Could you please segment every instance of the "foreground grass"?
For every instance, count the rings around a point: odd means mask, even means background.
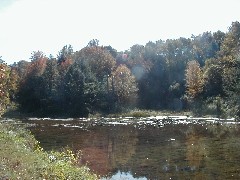
[[[38,143],[30,132],[16,124],[12,123],[8,123],[0,122],[0,179],[65,179],[94,180],[99,178],[90,172],[88,168],[84,166],[77,166],[78,161],[78,157],[69,150],[65,150],[64,152],[44,152]]]

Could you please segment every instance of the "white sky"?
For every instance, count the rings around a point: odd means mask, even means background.
[[[186,37],[191,37],[191,34],[197,35],[207,31],[214,32],[218,30],[226,32],[233,21],[240,21],[240,0],[0,0],[0,56],[9,64],[23,59],[28,61],[32,51],[42,50],[46,55],[52,54],[55,56],[61,48],[65,45],[71,44],[75,51],[84,47],[92,39],[99,39],[101,45],[110,45],[119,51],[128,50],[133,44],[140,44],[144,45],[149,41],[156,41],[160,39],[164,40],[173,38]]]

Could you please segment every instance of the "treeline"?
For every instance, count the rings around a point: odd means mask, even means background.
[[[240,59],[239,53],[240,47],[240,22],[233,22],[226,33],[219,31],[213,33],[208,32],[189,38],[170,39],[165,41],[148,42],[145,46],[141,45],[134,45],[128,50],[124,52],[119,52],[110,46],[99,46],[98,40],[91,40],[88,45],[79,51],[74,52],[71,45],[65,46],[59,52],[56,58],[52,57],[46,57],[43,52],[38,51],[32,53],[31,62],[21,61],[10,66],[1,63],[1,72],[4,76],[1,75],[1,85],[0,89],[1,95],[7,98],[1,98],[1,109],[5,109],[8,100],[17,102],[21,110],[26,112],[37,113],[44,115],[56,115],[85,116],[99,112],[102,113],[112,113],[128,109],[135,108],[179,111],[184,110],[191,110],[198,114],[212,114],[225,117],[232,116],[240,116],[240,100],[239,96],[240,82],[240,69],[239,71]],[[2,69],[7,68],[7,73]],[[2,83],[9,84],[6,86]]]

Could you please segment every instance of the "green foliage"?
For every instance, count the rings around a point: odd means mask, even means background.
[[[238,22],[233,22],[231,26],[229,28],[229,32],[226,34],[224,39],[221,45],[219,55],[221,56],[219,57],[230,56],[228,55],[234,56],[238,54],[238,52],[240,44],[239,40],[240,36],[240,23]]]
[[[145,46],[136,44],[128,50],[124,52],[118,52],[110,46],[101,47],[98,40],[94,39],[89,42],[87,46],[77,52],[73,52],[72,46],[64,46],[56,59],[52,58],[47,58],[41,51],[33,52],[30,63],[22,61],[16,65],[17,74],[20,78],[19,92],[17,91],[8,92],[12,98],[16,92],[17,92],[17,99],[22,109],[28,112],[40,112],[41,115],[48,114],[83,116],[87,116],[98,112],[109,113],[129,108],[129,106],[147,109],[155,109],[181,111],[190,107],[195,107],[188,103],[194,102],[197,104],[208,103],[207,99],[212,98],[221,97],[228,108],[229,116],[238,114],[239,97],[240,58],[239,54],[240,44],[239,40],[240,36],[240,26],[239,22],[233,22],[227,33],[219,31],[213,33],[207,32],[189,38],[169,39],[165,41],[159,40],[155,42],[148,42]],[[16,87],[13,82],[12,87]]]
[[[39,145],[39,144],[30,133],[30,132],[20,127],[16,124],[0,123],[0,141],[1,145],[0,154],[0,179],[90,179],[94,180],[99,178],[90,172],[88,168],[84,166],[79,166],[78,164],[80,156],[74,154],[71,150],[67,149],[62,152],[44,152],[42,148]]]
[[[206,59],[214,57],[219,49],[219,46],[221,43],[222,34],[219,31],[217,35],[215,32],[215,38],[214,35],[210,32],[206,32],[198,36],[193,36],[192,44],[193,48],[192,50],[193,52],[193,58],[197,60],[200,64],[202,66],[204,66]],[[215,39],[216,38],[218,39]]]
[[[240,68],[239,57],[239,53],[240,43],[239,39],[240,35],[240,26],[239,22],[233,22],[231,27],[229,28],[229,32],[225,34],[220,32],[214,33],[214,37],[219,46],[219,50],[214,58],[211,58],[206,61],[203,69],[203,91],[200,95],[201,102],[196,101],[194,102],[196,106],[194,109],[198,111],[201,110],[201,114],[214,114],[219,117],[232,117],[234,116],[239,117],[239,107],[240,103],[239,98],[239,87],[240,73],[239,66]]]
[[[81,70],[81,68],[75,64],[74,65],[70,67],[65,77],[64,92],[64,97],[66,101],[67,104],[65,104],[66,109],[64,110],[71,110],[71,114],[79,115],[83,116],[84,115],[86,116],[88,113],[86,107],[85,105],[84,107],[85,102],[84,97],[84,86],[85,76]]]
[[[110,46],[104,46],[104,50],[105,49],[111,54],[113,58],[116,58],[117,56],[117,50],[113,48],[109,45]]]
[[[58,63],[60,64],[64,62],[69,59],[71,59],[71,58],[73,54],[73,49],[71,45],[66,45],[62,48],[61,52],[60,50],[59,53],[57,57]]]
[[[198,101],[195,101],[191,103],[192,107],[192,109],[195,115],[203,116],[207,116],[209,115],[214,116],[219,118],[223,118],[228,117],[227,114],[226,110],[227,110],[226,104],[224,99],[219,96],[214,96],[206,99],[198,99]]]
[[[42,100],[44,96],[43,91],[44,88],[42,74],[44,73],[46,66],[47,58],[42,54],[44,53],[37,51],[39,52],[34,52],[32,56],[32,62],[28,64],[24,77],[21,79],[20,86],[18,94],[18,102],[19,102],[21,106],[25,111],[32,112],[41,108],[42,104]]]
[[[208,59],[206,62],[206,64],[203,71],[204,72],[203,76],[204,80],[204,96],[207,97],[222,96],[223,94],[223,81],[222,76],[223,70],[219,64],[215,59]]]
[[[88,46],[89,47],[99,46],[99,40],[97,39],[91,39],[93,40],[89,41]]]
[[[44,95],[42,99],[42,101],[44,104],[44,106],[43,107],[45,112],[50,114],[58,112],[60,110],[60,106],[57,104],[61,103],[60,96],[61,98],[62,92],[59,90],[61,85],[60,80],[60,74],[58,70],[58,67],[57,60],[53,58],[52,59],[48,59],[44,73],[42,74],[43,88],[42,94]]]

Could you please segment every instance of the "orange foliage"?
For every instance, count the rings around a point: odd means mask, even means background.
[[[33,55],[32,60],[27,69],[27,74],[30,75],[34,76],[38,76],[42,75],[46,67],[46,65],[48,58],[43,55],[39,55],[40,52],[34,52]]]
[[[187,94],[192,98],[196,98],[203,90],[203,83],[204,85],[203,78],[203,74],[199,64],[197,61],[190,61],[187,66],[186,73],[186,80]]]
[[[60,68],[62,72],[63,70],[65,73],[72,64],[73,64],[73,60],[71,58],[67,58],[66,60],[61,62],[60,64]]]
[[[116,62],[115,60],[109,52],[102,47],[96,46],[92,46],[94,47],[87,47],[81,50],[78,55],[80,59],[85,59],[90,66],[92,71],[96,73],[98,78],[99,76],[100,78],[111,73],[114,68],[116,64]]]

